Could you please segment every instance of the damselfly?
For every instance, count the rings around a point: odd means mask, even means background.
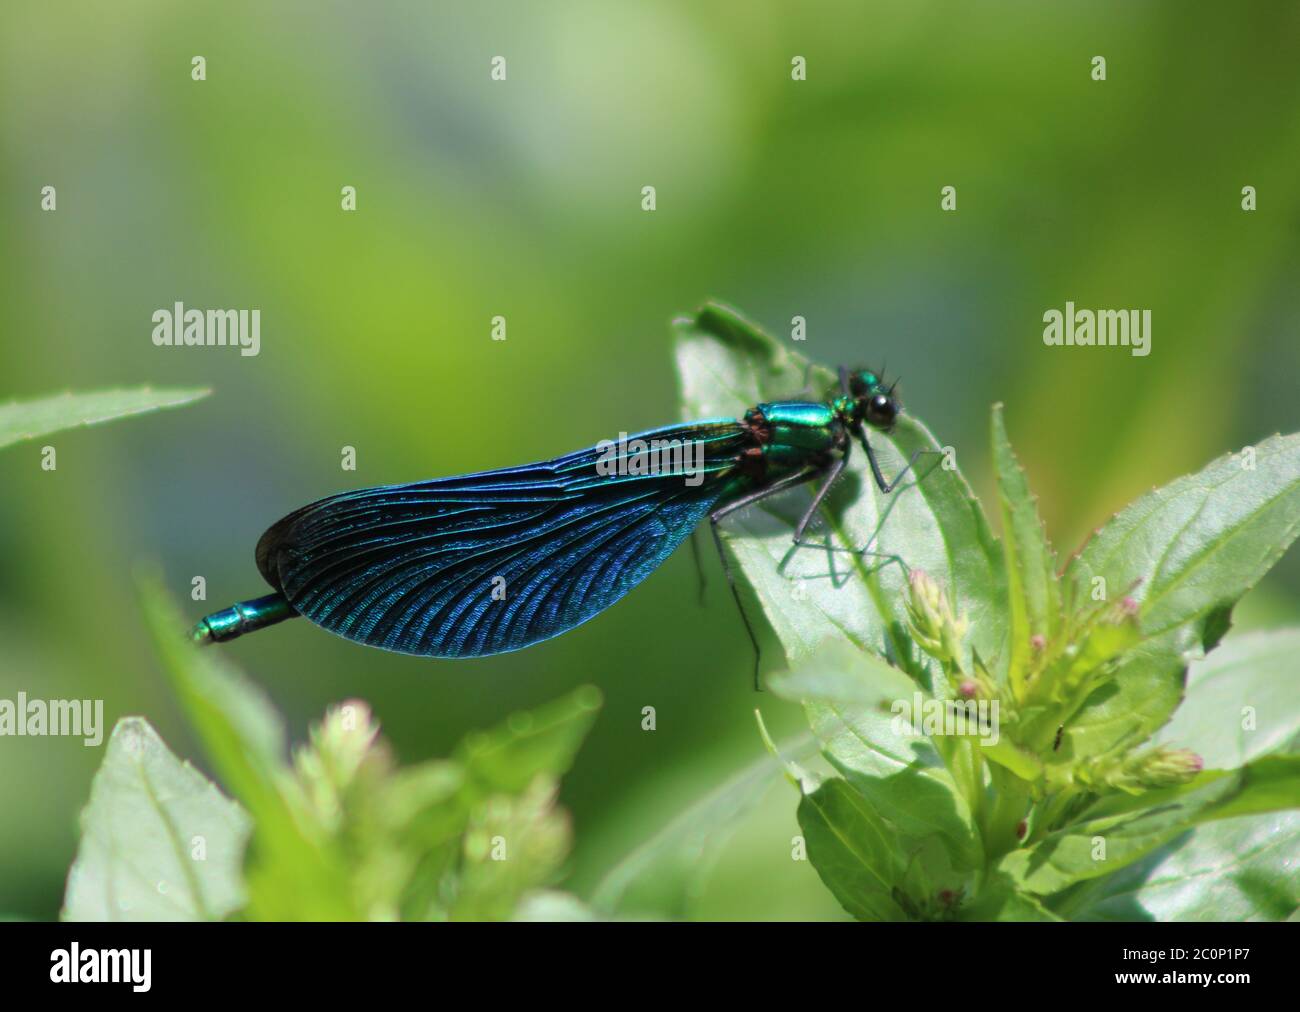
[[[657,568],[706,517],[736,602],[742,602],[717,529],[725,516],[809,481],[822,482],[793,532],[794,546],[812,545],[804,538],[814,515],[849,461],[854,441],[861,445],[879,489],[887,495],[917,460],[918,450],[891,482],[885,480],[867,435],[868,428],[889,431],[901,409],[893,391],[876,371],[839,369],[839,389],[822,402],[797,400],[760,403],[739,419],[714,419],[667,427],[542,462],[483,473],[339,493],[297,510],[267,529],[256,547],[256,563],[275,593],[214,612],[195,625],[191,636],[200,643],[228,640],[299,615],[347,639],[407,654],[444,658],[477,657],[517,650],[566,632],[611,606]],[[741,615],[756,651],[758,643],[742,605]]]

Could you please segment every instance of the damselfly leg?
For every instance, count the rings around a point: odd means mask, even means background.
[[[756,633],[748,616],[722,542],[718,525],[726,516],[811,480],[826,472],[826,468],[810,468],[782,479],[765,488],[758,489],[734,501],[716,509],[709,514],[710,528],[718,555],[734,600],[741,615],[745,629],[754,651],[754,683],[756,691],[760,690],[759,671],[761,652]]]

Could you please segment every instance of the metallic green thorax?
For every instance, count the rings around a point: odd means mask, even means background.
[[[786,473],[796,471],[840,445],[844,438],[842,426],[833,407],[824,403],[790,401],[759,404],[750,418],[761,418],[767,429],[762,434],[762,448],[764,467],[763,477],[768,480]]]
[[[790,401],[759,404],[758,408],[772,427],[772,438],[775,443],[812,450],[831,449],[834,445],[833,434],[838,422],[836,410],[832,405],[812,402]]]
[[[804,401],[783,401],[760,403],[746,415],[743,421],[756,445],[737,459],[737,470],[751,486],[761,485],[808,468],[826,466],[836,453],[845,449],[851,431],[860,426],[865,418],[870,419],[867,407],[873,400],[892,396],[892,388],[886,391],[878,374],[870,370],[860,370],[848,375],[846,391],[824,402]]]

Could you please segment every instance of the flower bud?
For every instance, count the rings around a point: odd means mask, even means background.
[[[913,570],[910,575],[907,608],[908,619],[914,638],[921,648],[941,662],[960,664],[962,642],[969,628],[969,622],[964,614],[959,617],[955,614],[951,600],[938,583],[921,570]]]
[[[1175,786],[1190,781],[1203,769],[1203,760],[1198,754],[1188,749],[1172,749],[1165,747],[1160,747],[1145,754],[1141,759],[1137,772],[1138,779],[1146,786],[1151,787]]]
[[[1188,749],[1179,749],[1159,746],[1145,751],[1130,754],[1103,772],[1100,779],[1111,786],[1135,795],[1150,789],[1176,786],[1189,782],[1203,769],[1203,761],[1199,755]]]

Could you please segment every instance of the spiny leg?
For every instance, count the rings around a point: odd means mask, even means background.
[[[873,567],[870,571],[874,573],[890,563],[897,563],[902,571],[905,579],[910,579],[911,568],[902,557],[894,553],[875,551],[869,547],[857,548],[828,545],[809,540],[793,541],[792,546],[796,549],[815,549],[820,551],[849,554],[860,557],[869,557],[882,560],[878,566]],[[836,579],[836,574],[832,571],[829,575]]]
[[[761,691],[759,680],[759,669],[761,658],[761,652],[756,635],[745,609],[726,555],[717,526],[719,518],[710,515],[711,533],[723,568],[726,579],[737,607],[740,613],[745,630],[754,652],[754,683],[755,691]]]
[[[898,485],[906,474],[910,471],[917,460],[924,453],[935,453],[940,451],[927,450],[919,448],[913,452],[904,468],[895,475],[892,481],[886,481],[868,439],[864,428],[858,426],[854,432],[865,451],[875,481],[882,494],[890,494]]]
[[[834,483],[844,471],[848,461],[849,454],[847,449],[839,456],[829,468],[826,474],[826,479],[814,495],[811,503],[800,519],[796,527],[793,538],[795,545],[804,544],[804,535],[808,526]]]
[[[942,451],[919,448],[913,452],[904,468],[897,473],[891,481],[885,481],[873,450],[866,436],[865,430],[860,428],[855,432],[864,449],[875,481],[882,494],[888,495],[896,489],[905,475],[912,470],[917,460],[924,454],[935,454],[942,455]],[[890,561],[896,561],[903,570],[905,576],[910,579],[910,568],[903,559],[895,554],[868,551],[870,540],[867,547],[857,551],[861,554],[868,554],[885,559],[882,567]],[[879,525],[876,533],[872,537],[872,541],[879,532]],[[923,480],[924,474],[917,481]]]
[[[890,562],[898,563],[905,576],[910,578],[910,568],[900,555],[876,551],[870,547],[874,542],[885,519],[883,515],[865,546],[859,548],[818,543],[806,537],[806,530],[819,508],[833,477],[819,492],[801,518],[792,539],[792,544],[795,549],[805,548],[836,553],[844,553],[856,556],[869,556],[886,560],[881,564],[881,568]],[[842,466],[835,470],[843,470]]]
[[[730,514],[754,504],[766,498],[813,479],[825,472],[824,468],[806,470],[779,480],[771,485],[747,494],[736,500],[714,510],[709,516],[711,533],[729,586],[754,652],[754,685],[756,691],[762,691],[759,680],[761,652],[756,633],[746,611],[720,536],[718,523]]]
[[[691,549],[695,567],[697,571],[698,583],[699,602],[702,606],[705,600],[706,583],[706,575],[702,563],[697,537],[698,531],[692,531],[690,539]]]
[[[807,528],[818,511],[828,493],[847,465],[850,451],[846,448],[843,454],[831,465],[825,482],[818,491],[797,525],[792,541],[795,548],[812,548],[833,552],[842,552],[860,556],[870,556],[882,559],[881,568],[891,562],[898,563],[905,576],[910,578],[910,567],[898,554],[872,551],[870,546],[874,541],[884,520],[884,515],[865,547],[859,548],[818,544],[805,538]],[[863,430],[859,428],[855,433],[865,448],[875,481],[883,493],[887,495],[893,491],[922,454],[941,453],[941,451],[919,449],[914,451],[906,466],[896,475],[892,482],[886,482]],[[841,367],[840,374],[842,384],[848,384],[847,372]]]

